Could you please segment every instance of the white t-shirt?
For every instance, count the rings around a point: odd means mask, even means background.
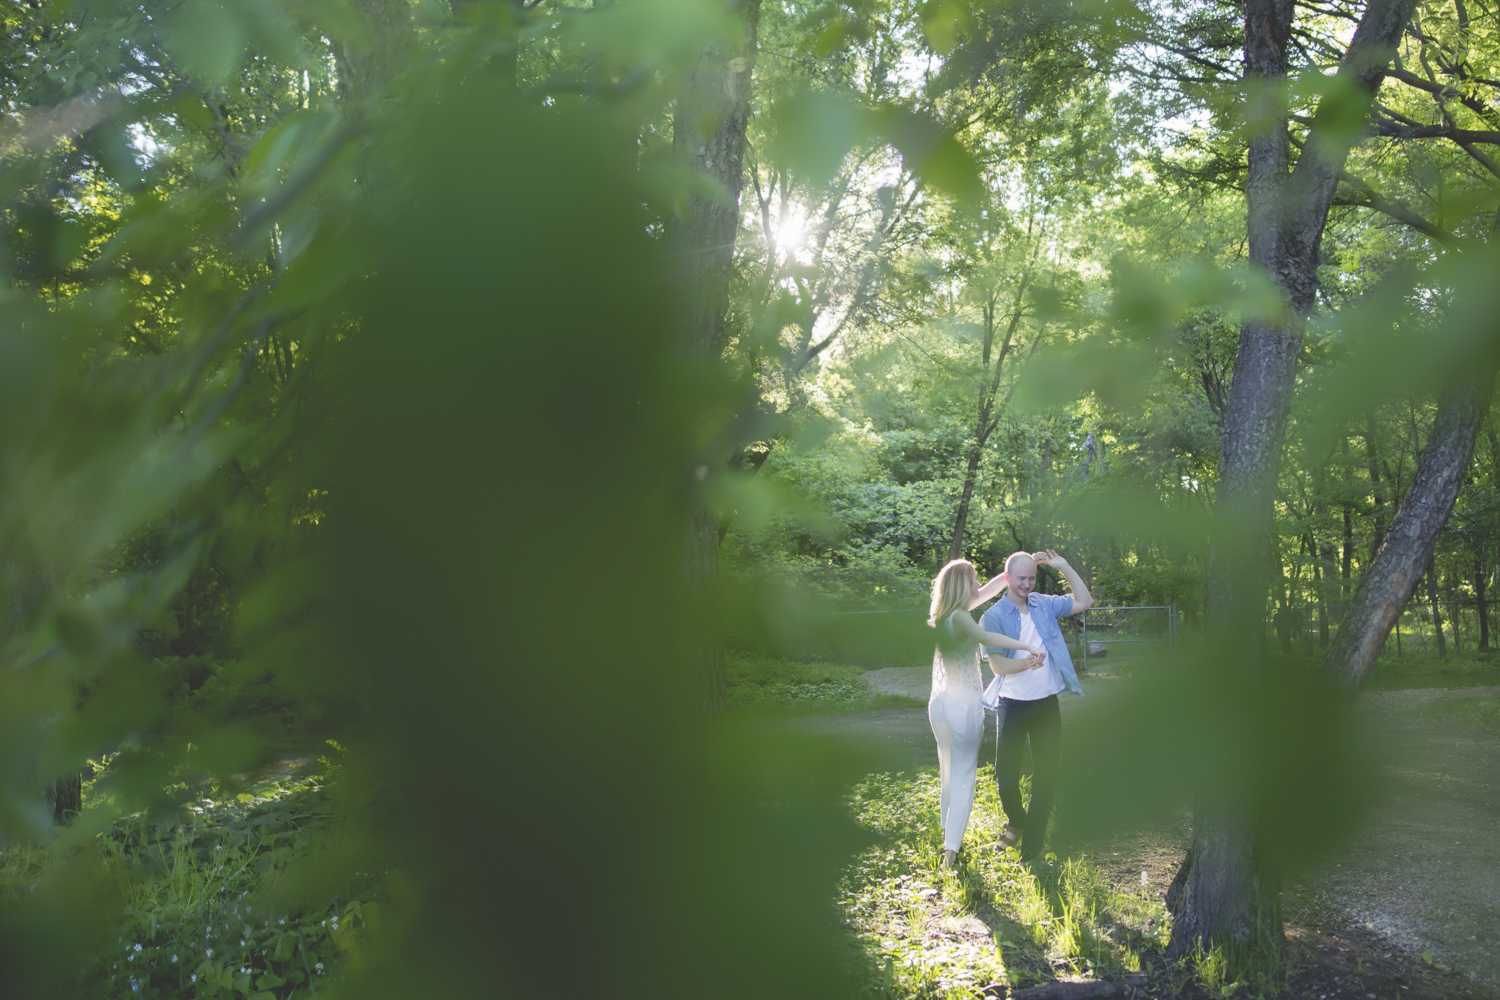
[[[1045,655],[1045,663],[1041,668],[1024,670],[1001,677],[1000,697],[1024,701],[1038,700],[1060,693],[1064,688],[1061,673],[1052,656],[1048,653],[1029,612],[1024,611],[1019,615],[1020,627],[1019,642],[1043,650]],[[1029,655],[1023,650],[1007,650],[1011,658],[1024,659]]]

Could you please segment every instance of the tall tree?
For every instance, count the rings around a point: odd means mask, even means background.
[[[1465,479],[1478,432],[1488,412],[1496,381],[1494,358],[1488,358],[1464,373],[1441,395],[1438,413],[1412,482],[1371,565],[1361,581],[1334,642],[1320,666],[1321,676],[1340,690],[1353,694],[1364,680],[1398,616],[1414,594]]]
[[[1286,296],[1287,313],[1281,320],[1256,316],[1242,325],[1222,439],[1217,500],[1218,525],[1209,554],[1206,608],[1210,624],[1228,648],[1247,652],[1224,661],[1237,666],[1259,660],[1263,598],[1271,561],[1272,510],[1283,437],[1294,386],[1303,323],[1316,302],[1319,247],[1342,168],[1355,135],[1344,122],[1365,119],[1416,0],[1370,0],[1337,70],[1348,94],[1340,101],[1323,100],[1294,166],[1283,87],[1288,77],[1288,51],[1295,8],[1293,0],[1247,0],[1244,12],[1244,71],[1249,93],[1246,117],[1255,125],[1248,145],[1247,230],[1250,260],[1276,283]],[[1265,883],[1256,853],[1254,822],[1247,805],[1221,792],[1204,794],[1194,808],[1194,839],[1168,893],[1174,919],[1170,951],[1177,956],[1214,941],[1247,944],[1281,935],[1276,886]]]
[[[680,158],[717,185],[718,191],[690,191],[681,211],[666,224],[666,241],[679,280],[674,336],[677,352],[701,370],[716,370],[726,341],[726,322],[744,168],[746,129],[751,110],[750,99],[761,0],[735,0],[734,7],[744,34],[733,43],[719,42],[706,47],[684,78],[673,114],[673,149]],[[715,622],[714,594],[720,536],[719,527],[703,499],[694,500],[687,527],[683,562],[684,584],[690,605],[687,612],[694,624],[689,641],[688,662],[700,709],[711,716],[722,711],[724,698],[724,658],[722,640]],[[700,465],[699,479],[707,475],[707,465]]]

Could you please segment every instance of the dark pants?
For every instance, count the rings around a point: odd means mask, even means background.
[[[1038,700],[1024,701],[1001,698],[999,709],[999,734],[997,780],[1001,802],[1012,828],[1020,834],[1020,854],[1025,859],[1035,858],[1043,852],[1052,803],[1060,752],[1061,732],[1061,717],[1057,695]],[[1030,809],[1024,809],[1020,788],[1020,763],[1029,735],[1033,762]]]

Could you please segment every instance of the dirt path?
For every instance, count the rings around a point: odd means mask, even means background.
[[[1500,687],[1374,692],[1361,696],[1361,708],[1389,741],[1391,751],[1381,768],[1386,792],[1349,845],[1293,890],[1292,899],[1305,898],[1315,911],[1338,913],[1410,955],[1430,955],[1437,965],[1476,985],[1500,992],[1500,726],[1489,724],[1475,711],[1500,700]]]
[[[1500,995],[1500,726],[1494,722],[1500,687],[1376,692],[1361,695],[1360,710],[1379,731],[1389,751],[1380,771],[1387,792],[1345,847],[1291,887],[1285,898],[1290,940],[1305,954],[1323,963],[1331,978],[1345,964],[1348,984],[1357,981],[1356,971],[1389,966],[1388,982],[1410,981],[1416,989],[1403,995]],[[871,745],[887,769],[934,768],[936,764],[925,709],[914,708],[788,721],[799,730],[856,739]],[[1190,834],[1186,816],[1180,824],[1122,839],[1098,858],[1107,875],[1126,885],[1140,886],[1141,872],[1163,894]],[[1117,680],[1103,676],[1085,681],[1089,699],[1062,699],[1065,726],[1105,701]],[[866,676],[882,689],[903,694],[925,683],[919,672],[886,670]],[[981,750],[981,761],[993,760],[992,730]]]

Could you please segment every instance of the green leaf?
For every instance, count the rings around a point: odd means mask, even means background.
[[[196,76],[211,84],[222,84],[238,69],[245,45],[245,30],[239,19],[221,5],[208,2],[195,2],[185,6],[171,23],[167,32],[166,43],[168,50],[189,75]]]
[[[964,13],[962,6],[949,0],[928,3],[922,10],[922,26],[929,45],[934,51],[942,55],[947,55],[956,45],[960,26]]]
[[[772,125],[769,149],[772,159],[806,178],[814,186],[824,184],[836,174],[849,151],[872,137],[874,124],[867,110],[838,95],[819,91],[805,91],[777,104],[771,112]]]
[[[929,183],[962,201],[977,201],[983,196],[984,188],[977,164],[955,136],[930,117],[899,107],[889,106],[876,113],[879,134],[899,150],[907,166]]]

